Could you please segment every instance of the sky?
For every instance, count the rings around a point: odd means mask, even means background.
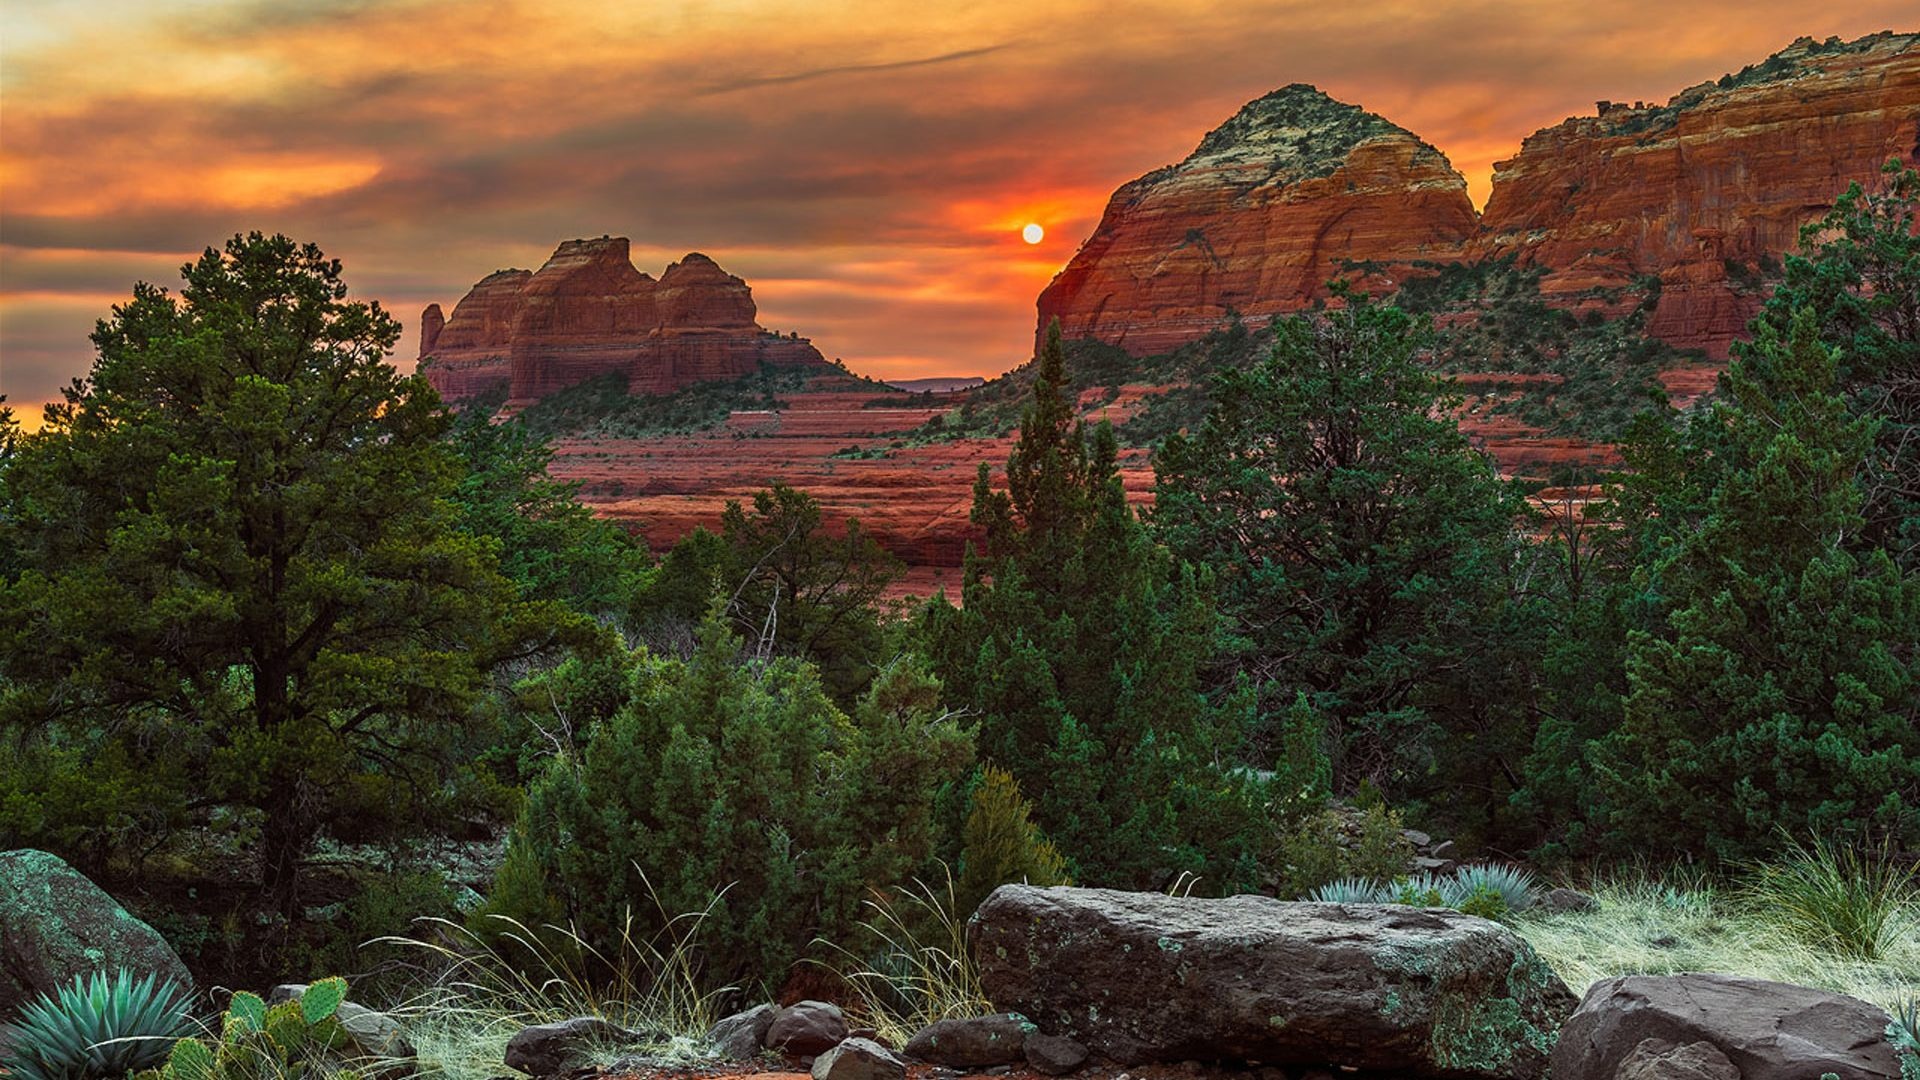
[[[628,235],[637,267],[655,275],[687,251],[703,251],[752,284],[763,327],[798,331],[857,371],[884,378],[1000,374],[1027,359],[1038,292],[1092,230],[1115,186],[1184,155],[1243,103],[1287,83],[1307,82],[1395,121],[1444,151],[1484,203],[1493,167],[1534,130],[1593,110],[1595,100],[1655,100],[1762,59],[1795,38],[1916,29],[1912,1],[1698,0],[1346,0],[969,0],[965,3],[763,0],[7,0],[0,7],[0,391],[27,414],[91,365],[88,331],[141,280],[177,287],[180,264],[238,231],[282,231],[341,259],[355,296],[378,299],[407,325],[395,362],[410,369],[422,307],[451,307],[475,280],[502,266],[536,268],[562,239]],[[1045,228],[1039,245],[1022,242],[1026,223]]]

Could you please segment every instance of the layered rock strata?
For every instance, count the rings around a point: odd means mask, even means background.
[[[1887,159],[1920,160],[1920,35],[1887,32],[1852,41],[1802,39],[1760,64],[1683,91],[1664,105],[1599,102],[1596,112],[1529,135],[1516,156],[1497,164],[1485,214],[1475,215],[1461,178],[1436,149],[1381,118],[1297,84],[1250,103],[1181,162],[1136,179],[1116,191],[1094,233],[1038,299],[1039,330],[1058,317],[1067,336],[1099,339],[1141,355],[1167,351],[1220,326],[1234,311],[1255,325],[1323,298],[1328,277],[1349,275],[1370,292],[1385,292],[1418,261],[1465,261],[1505,257],[1547,270],[1541,292],[1554,306],[1624,315],[1656,281],[1661,292],[1647,331],[1675,346],[1721,358],[1761,302],[1769,273],[1850,181],[1872,186]]]
[[[809,341],[761,329],[749,286],[704,255],[694,252],[669,266],[658,280],[632,266],[626,237],[565,241],[538,271],[502,270],[481,279],[443,322],[438,305],[430,306],[422,317],[420,368],[445,399],[457,402],[507,385],[510,404],[523,404],[608,372],[623,372],[633,393],[666,393],[700,382],[739,378],[767,366],[831,368]]]

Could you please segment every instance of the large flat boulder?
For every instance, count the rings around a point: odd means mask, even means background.
[[[1830,1073],[1842,1080],[1899,1080],[1901,1072],[1895,1051],[1886,1038],[1888,1015],[1862,1000],[1806,987],[1722,974],[1687,974],[1671,976],[1630,976],[1596,982],[1564,1027],[1552,1057],[1553,1080],[1614,1080],[1622,1071],[1635,1071],[1635,1051],[1650,1040],[1674,1046],[1708,1043],[1737,1069],[1740,1080],[1815,1080]]]
[[[1049,1034],[1069,1037],[1122,1065],[1191,1060],[1344,1067],[1427,1077],[1531,1080],[1543,1074],[1558,1026],[1576,1005],[1573,995],[1520,938],[1499,924],[1441,909],[1285,902],[1260,896],[1200,899],[1104,890],[1009,885],[997,889],[974,915],[968,931],[984,989],[996,1008],[1022,1013]]]
[[[127,969],[140,976],[152,973],[191,988],[192,978],[180,958],[157,931],[132,915],[102,889],[55,855],[30,848],[0,853],[0,1017],[11,1015],[32,999],[89,972]]]

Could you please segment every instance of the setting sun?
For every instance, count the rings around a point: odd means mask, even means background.
[[[1045,234],[1044,229],[1038,223],[1027,223],[1020,232],[1023,239],[1028,245],[1035,245],[1041,242]]]

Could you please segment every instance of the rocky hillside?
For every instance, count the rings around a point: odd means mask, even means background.
[[[768,367],[833,370],[807,340],[777,335],[760,328],[749,286],[703,254],[691,253],[669,266],[658,280],[632,266],[627,237],[565,241],[536,273],[517,269],[499,270],[478,282],[446,318],[436,303],[422,314],[420,368],[446,400],[460,402],[507,388],[508,403],[517,407],[593,378],[618,373],[634,393],[666,393],[704,382],[738,379]]]
[[[1256,320],[1308,306],[1342,260],[1394,264],[1456,252],[1479,228],[1463,179],[1436,148],[1378,116],[1334,100],[1311,86],[1293,84],[1255,101],[1206,136],[1186,160],[1138,178],[1115,191],[1093,235],[1039,297],[1040,330],[1058,316],[1068,337],[1098,339],[1143,355],[1167,351],[1218,326],[1233,312]]]
[[[1802,39],[1760,64],[1683,91],[1664,105],[1599,102],[1595,116],[1573,118],[1526,138],[1518,155],[1497,165],[1485,215],[1474,214],[1461,179],[1437,150],[1377,116],[1296,84],[1257,100],[1206,137],[1190,157],[1120,187],[1095,232],[1038,299],[1040,328],[1057,316],[1068,336],[1097,339],[1145,356],[1196,339],[1236,311],[1252,323],[1311,304],[1334,274],[1359,275],[1362,286],[1379,293],[1436,265],[1510,257],[1518,267],[1542,269],[1542,298],[1558,308],[1622,317],[1659,288],[1646,331],[1670,345],[1724,359],[1728,344],[1756,309],[1778,257],[1794,247],[1799,227],[1822,213],[1849,181],[1871,182],[1888,157],[1920,158],[1920,35],[1888,32],[1849,42]]]

